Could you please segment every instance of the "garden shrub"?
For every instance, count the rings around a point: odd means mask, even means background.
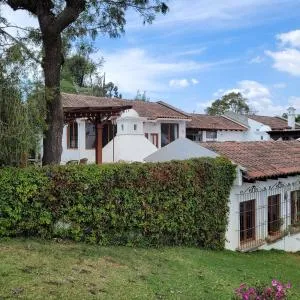
[[[105,164],[101,166],[89,165],[49,166],[43,168],[31,167],[23,169],[7,168],[0,170],[0,236],[34,236],[46,238],[57,237],[107,245],[157,246],[162,245],[186,245],[217,249],[224,247],[227,222],[229,194],[235,175],[235,166],[225,158],[202,158],[189,160],[161,163]]]

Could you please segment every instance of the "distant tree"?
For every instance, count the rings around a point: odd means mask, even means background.
[[[151,100],[149,99],[151,98],[147,97],[146,92],[145,90],[142,94],[140,91],[141,90],[138,90],[136,95],[134,99],[134,100],[149,101]]]
[[[74,81],[79,87],[83,87],[86,83],[86,78],[92,76],[96,71],[98,66],[96,63],[89,59],[81,55],[77,54],[66,59],[63,67],[61,76],[63,79],[70,80]]]
[[[206,113],[210,115],[221,115],[228,111],[231,111],[240,114],[248,114],[250,110],[250,109],[247,103],[247,99],[240,93],[231,92],[231,93],[225,95],[221,97],[221,98],[214,101],[211,106],[206,108]]]

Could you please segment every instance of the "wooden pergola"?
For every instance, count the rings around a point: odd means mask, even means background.
[[[112,117],[116,117],[120,115],[120,113],[128,109],[130,109],[133,107],[130,105],[119,105],[115,104],[110,106],[102,105],[104,106],[82,106],[72,107],[68,106],[63,108],[64,114],[64,122],[67,124],[74,121],[79,118],[84,118],[88,120],[95,125],[96,131],[96,136],[95,155],[97,164],[102,164],[102,137],[103,127]]]

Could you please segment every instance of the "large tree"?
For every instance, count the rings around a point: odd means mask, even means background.
[[[247,99],[240,93],[230,92],[232,93],[227,94],[216,100],[212,103],[210,107],[207,107],[206,112],[210,115],[221,115],[228,111],[230,111],[241,114],[245,114],[249,113],[250,109],[247,103]]]
[[[89,34],[93,38],[100,33],[105,33],[112,37],[117,37],[124,32],[124,28],[126,23],[126,12],[131,9],[136,11],[142,16],[145,23],[151,23],[154,19],[155,15],[159,13],[166,13],[168,9],[167,5],[161,0],[0,0],[0,3],[9,5],[14,10],[25,10],[38,19],[39,26],[38,30],[27,28],[28,36],[35,40],[41,40],[43,51],[42,67],[44,72],[46,105],[47,107],[47,114],[46,118],[47,128],[44,133],[43,150],[44,148],[43,164],[60,163],[62,148],[63,114],[62,104],[60,94],[60,74],[64,59],[63,35],[69,40],[75,39],[81,36],[85,36]],[[20,42],[19,42],[29,56],[35,59],[35,56],[21,40]],[[10,38],[15,42],[19,41],[8,32],[1,28],[0,34],[5,35]],[[0,22],[7,24],[6,20],[1,16]]]

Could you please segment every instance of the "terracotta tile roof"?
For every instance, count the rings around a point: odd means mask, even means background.
[[[84,95],[68,94],[62,93],[63,107],[85,107],[89,106],[93,107],[110,106],[117,106],[128,105],[133,107],[141,117],[145,117],[149,119],[165,118],[170,119],[190,119],[189,115],[163,102],[152,102],[137,100],[128,100],[116,98],[110,98],[90,96]]]
[[[63,108],[83,108],[92,107],[96,108],[107,107],[112,107],[114,106],[117,107],[121,105],[117,102],[113,101],[112,98],[102,98],[91,96],[86,95],[70,94],[62,93],[62,98]]]
[[[247,169],[244,175],[245,180],[251,181],[261,179],[273,178],[283,176],[300,174],[300,142],[296,140],[294,141],[266,141],[244,142],[222,142],[200,143],[204,147],[228,158],[236,163]]]
[[[192,120],[192,121],[187,124],[187,128],[190,128],[202,130],[229,130],[242,131],[246,131],[247,129],[248,128],[238,123],[223,116],[214,116],[202,114],[191,114]]]
[[[273,130],[280,130],[289,129],[292,128],[288,126],[288,121],[280,117],[263,116],[255,115],[249,115],[249,118],[256,121],[268,126]],[[296,128],[300,129],[300,126],[296,124]]]

